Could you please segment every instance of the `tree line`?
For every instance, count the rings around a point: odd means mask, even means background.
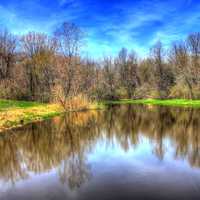
[[[5,30],[0,31],[0,98],[39,101],[43,102],[58,101],[64,105],[68,99],[79,95],[83,95],[92,100],[107,99],[134,98],[132,99],[143,98],[183,98],[196,99],[200,98],[200,33],[192,33],[184,41],[175,41],[168,49],[164,48],[163,44],[159,41],[151,48],[148,56],[144,58],[140,58],[135,51],[129,51],[125,48],[121,49],[116,57],[106,56],[101,60],[96,60],[89,58],[81,57],[81,48],[84,48],[84,34],[80,27],[70,22],[64,22],[61,26],[56,29],[52,35],[49,35],[41,33],[31,32],[22,36],[16,36]]]

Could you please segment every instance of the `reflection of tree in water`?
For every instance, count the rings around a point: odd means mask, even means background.
[[[15,151],[16,150],[16,146],[14,142],[13,143],[14,138],[12,137],[10,137],[10,138],[6,140],[1,140],[0,138],[0,146],[2,150],[0,150],[0,178],[7,182],[8,181],[12,182],[14,185],[15,181],[22,179],[25,179],[27,176],[26,170],[22,167],[21,162],[23,162],[23,157],[20,153]]]
[[[91,177],[89,165],[86,164],[86,159],[84,154],[81,141],[79,138],[81,133],[77,132],[77,127],[71,127],[72,123],[73,122],[67,121],[70,119],[65,117],[64,118],[64,129],[63,129],[65,133],[68,137],[69,144],[70,154],[68,158],[64,160],[60,168],[59,169],[60,180],[62,184],[67,184],[71,189],[78,188],[87,180],[89,180],[90,175]],[[80,126],[81,123],[76,124]],[[75,115],[78,113],[74,113]],[[86,124],[83,125],[87,126]]]
[[[167,149],[164,144],[164,140],[168,138],[174,147],[176,151],[175,158],[184,158],[188,160],[192,166],[196,166],[200,167],[200,155],[199,150],[200,140],[199,136],[200,124],[199,113],[200,115],[200,110],[195,110],[191,108],[177,108],[161,107],[139,106],[121,106],[121,109],[117,108],[116,116],[112,118],[114,118],[113,130],[111,135],[115,135],[122,148],[127,151],[127,144],[132,146],[138,144],[140,136],[144,136],[150,140],[155,146],[154,149],[154,153],[159,157],[157,158],[163,159],[165,152]],[[103,118],[107,122],[106,116],[108,116],[106,113]]]
[[[175,151],[174,157],[187,159],[191,166],[200,167],[200,138],[199,133],[200,127],[199,110],[194,110],[190,108],[179,108],[139,106],[124,106],[111,108],[105,111],[93,112],[71,113],[67,116],[36,124],[30,125],[18,130],[11,134],[2,135],[0,139],[0,178],[4,181],[9,181],[14,182],[18,180],[28,178],[30,172],[38,173],[47,172],[52,169],[57,168],[60,176],[60,180],[63,184],[67,184],[71,189],[79,187],[91,177],[91,171],[87,161],[87,155],[94,148],[96,143],[102,139],[107,142],[108,147],[116,141],[125,152],[139,144],[141,137],[148,138],[154,146],[153,152],[159,159],[163,159],[168,147],[164,145],[166,138],[170,141]]]
[[[64,160],[63,164],[59,169],[60,180],[62,184],[67,184],[72,189],[79,188],[87,179],[88,181],[91,176],[90,169],[89,165],[86,164],[84,158],[79,154],[78,154],[70,156],[67,160]]]
[[[23,178],[28,178],[29,172],[39,173],[46,172],[54,168],[55,168],[64,167],[60,165],[63,161],[65,170],[62,176],[66,175],[70,177],[74,176],[73,184],[68,181],[71,185],[75,185],[75,179],[78,185],[83,182],[86,175],[89,176],[89,169],[85,162],[85,153],[89,151],[89,148],[94,141],[93,136],[85,133],[87,133],[86,131],[94,130],[95,120],[92,119],[94,114],[83,113],[78,115],[75,113],[67,117],[59,118],[41,123],[30,125],[23,128],[24,129],[17,130],[10,135],[6,133],[5,137],[0,138],[0,177],[5,181],[10,181],[14,182]],[[88,172],[83,175],[81,173],[88,170]],[[79,173],[83,177],[74,177],[75,175],[79,176]],[[75,168],[70,170],[69,166]],[[90,120],[93,121],[93,125],[91,124]],[[79,168],[81,172],[77,172]],[[69,172],[65,171],[69,169]],[[74,173],[71,176],[70,173]]]

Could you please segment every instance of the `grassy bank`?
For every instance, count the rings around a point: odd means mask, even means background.
[[[150,99],[133,100],[127,99],[122,99],[124,100],[114,101],[103,101],[102,104],[107,105],[112,105],[129,104],[135,104],[152,105],[170,106],[187,107],[195,107],[200,108],[200,100],[195,100],[177,99],[164,100]]]
[[[63,107],[58,104],[45,104],[36,102],[18,101],[8,100],[4,100],[0,99],[0,132],[1,132],[7,129],[16,127],[24,125],[33,122],[44,120],[61,114],[65,112],[67,112],[63,108]],[[90,103],[85,100],[80,100],[80,98],[74,98],[72,101],[67,104],[67,111],[75,111],[86,110],[90,110],[103,109],[105,106],[102,104],[94,103]]]
[[[45,104],[33,102],[18,101],[4,100],[0,100],[0,131],[2,131],[9,128],[14,127],[20,126],[34,121],[38,121],[50,118],[51,117],[61,114],[63,110],[59,105],[55,104]]]

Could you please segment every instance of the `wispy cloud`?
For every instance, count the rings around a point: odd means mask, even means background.
[[[16,0],[1,0],[0,5],[0,25],[5,26],[15,33],[23,34],[31,30],[50,33],[54,30],[56,26],[64,21],[71,21],[76,23],[81,26],[88,36],[87,40],[88,46],[84,49],[91,55],[98,57],[106,53],[115,54],[118,52],[121,47],[138,50],[141,55],[147,54],[149,48],[158,40],[162,40],[167,47],[173,40],[181,39],[191,32],[198,31],[200,27],[200,2],[196,0],[170,0],[166,1],[152,0],[122,0],[117,1],[111,0],[110,1],[104,0],[83,0],[57,0],[50,2],[47,0],[21,0],[20,2]]]

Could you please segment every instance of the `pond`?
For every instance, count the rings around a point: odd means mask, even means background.
[[[33,200],[37,199],[46,200],[60,199],[77,200],[138,199],[153,199],[160,200],[185,199],[200,200],[200,110],[189,108],[172,108],[168,107],[125,105],[127,106],[115,106],[102,111],[94,111],[74,113],[42,122],[31,124],[22,128],[10,131],[0,136],[0,199],[11,200]]]

